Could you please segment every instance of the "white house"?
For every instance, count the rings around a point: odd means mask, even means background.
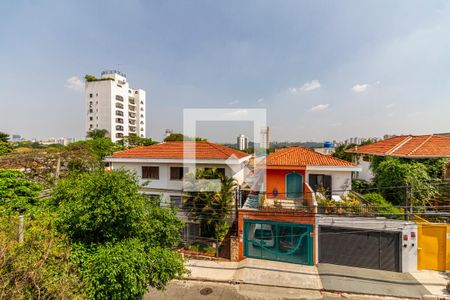
[[[186,142],[166,142],[159,144],[148,146],[142,146],[114,153],[112,156],[106,158],[105,161],[111,170],[123,169],[130,170],[136,173],[143,185],[142,192],[150,195],[161,196],[161,206],[182,207],[183,179],[186,174],[194,172],[198,168],[203,169],[214,168],[225,174],[226,176],[234,178],[237,184],[240,185],[244,182],[244,173],[245,167],[251,157],[249,154],[220,145],[205,141],[197,142]],[[187,220],[183,214],[179,214],[181,218]]]

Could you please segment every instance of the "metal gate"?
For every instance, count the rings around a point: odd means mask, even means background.
[[[401,272],[401,236],[400,232],[370,231],[360,229],[336,227],[332,226],[319,226],[319,262],[373,269]]]
[[[247,257],[256,258],[311,265],[313,264],[313,258],[312,225],[306,224],[288,223],[260,220],[244,220],[244,255]]]
[[[445,224],[427,223],[423,223],[419,224],[418,237],[419,246],[418,250],[418,268],[432,270],[441,271],[450,270],[450,225]]]

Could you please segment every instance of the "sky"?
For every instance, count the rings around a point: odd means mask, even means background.
[[[101,70],[118,68],[127,75],[130,86],[147,90],[147,135],[160,141],[166,128],[182,131],[184,108],[230,108],[242,111],[252,108],[266,108],[271,141],[310,141],[341,140],[351,137],[379,137],[385,134],[426,134],[450,131],[450,1],[300,1],[230,0],[224,1],[190,0],[178,1],[165,0],[153,1],[18,1],[0,2],[0,130],[30,138],[69,137],[83,138],[85,113],[83,93],[85,73],[100,76]],[[251,126],[206,122],[205,128],[197,130],[211,140],[219,142],[235,142],[237,134],[251,132]]]

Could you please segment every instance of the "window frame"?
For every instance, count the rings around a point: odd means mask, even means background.
[[[159,166],[141,166],[141,177],[142,179],[155,180],[159,180],[160,178]],[[156,169],[156,176],[152,177],[151,178],[151,174],[144,172],[144,168],[153,169],[151,168]],[[148,176],[150,177],[144,177],[144,175]],[[149,172],[151,172],[150,170]]]
[[[172,181],[179,181],[183,180],[184,176],[188,173],[188,168],[184,167],[171,166],[170,168],[169,175],[169,179]],[[181,168],[181,178],[177,178],[180,176],[174,177],[173,169],[178,169],[178,173],[179,172]],[[179,175],[180,175],[180,174],[176,174]]]

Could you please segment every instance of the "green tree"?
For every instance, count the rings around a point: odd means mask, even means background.
[[[0,142],[8,143],[9,141],[9,134],[2,132],[0,132]]]
[[[172,133],[164,139],[164,142],[183,141],[207,141],[207,139],[206,138],[196,137],[193,138],[188,136],[184,136],[183,134],[179,133]]]
[[[96,139],[101,139],[107,137],[108,133],[109,132],[105,129],[94,129],[89,131],[88,131],[86,135],[87,138],[95,140]]]
[[[201,234],[206,237],[212,237],[221,241],[226,234],[228,229],[228,224],[227,220],[233,207],[233,191],[235,190],[236,184],[234,180],[226,176],[214,169],[203,170],[199,169],[195,174],[191,173],[186,176],[187,188],[197,190],[197,191],[188,192],[185,198],[185,206],[189,211],[190,218],[199,222],[201,227]],[[219,180],[219,186],[216,186],[216,182],[202,179],[215,179]]]
[[[176,211],[163,208],[139,192],[138,178],[124,171],[98,172],[76,174],[60,181],[54,191],[51,204],[59,208],[58,228],[61,232],[68,235],[75,244],[74,259],[80,268],[83,280],[87,287],[87,292],[90,299],[136,299],[142,297],[148,286],[163,288],[167,282],[183,273],[183,263],[180,256],[171,250],[180,242],[180,234],[183,224],[176,216]],[[162,253],[155,265],[155,253]]]
[[[0,156],[11,152],[13,148],[11,144],[9,142],[9,134],[2,132],[0,132]]]
[[[155,141],[154,142],[151,138],[147,138],[139,137],[139,136],[135,134],[130,134],[132,135],[126,136],[121,140],[118,143],[129,148],[135,147],[138,146],[148,146],[153,145],[159,143]]]
[[[405,196],[405,191],[404,187],[408,185],[411,189],[407,192],[410,194],[410,199],[414,205],[424,205],[431,199],[437,195],[438,191],[435,184],[439,182],[439,180],[430,177],[427,166],[416,161],[406,162],[396,158],[388,157],[377,165],[377,167],[373,170],[374,174],[374,185],[385,198],[396,205],[403,205]]]
[[[2,210],[0,214],[18,212],[23,213],[31,210],[37,203],[37,197],[42,187],[34,182],[27,180],[22,172],[17,170],[4,169],[0,169],[0,206]]]
[[[78,299],[83,296],[76,266],[68,260],[71,247],[69,241],[66,236],[58,233],[54,228],[55,210],[48,208],[46,201],[37,199],[41,186],[26,179],[21,171],[2,169],[0,173],[0,293],[0,299]],[[18,220],[20,214],[23,221]],[[23,240],[19,240],[19,236],[23,236]]]
[[[335,152],[331,155],[334,157],[345,160],[351,162],[353,161],[353,156],[354,158],[355,154],[345,152],[348,150],[358,145],[354,144],[344,145],[346,144],[342,145],[341,145],[335,148]]]

